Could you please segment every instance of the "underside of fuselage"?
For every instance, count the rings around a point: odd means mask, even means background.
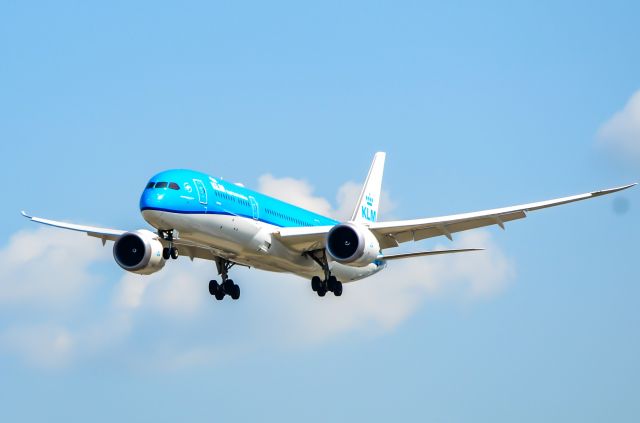
[[[179,239],[196,245],[203,249],[210,251],[211,258],[220,257],[238,264],[267,271],[292,273],[306,279],[316,276],[322,277],[324,273],[322,268],[309,256],[288,248],[272,235],[279,228],[260,221],[230,214],[196,213],[190,214],[148,209],[142,211],[143,218],[157,230],[172,230],[177,232]],[[344,282],[351,282],[371,275],[384,268],[384,263],[375,263],[362,267],[349,266],[330,260],[329,265],[331,273]]]

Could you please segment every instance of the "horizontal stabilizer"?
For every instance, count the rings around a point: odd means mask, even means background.
[[[398,254],[388,255],[379,255],[377,259],[386,260],[392,260],[408,258],[424,256],[436,255],[456,253],[466,252],[481,251],[485,249],[479,249],[459,249],[441,250],[425,251],[419,252]]]

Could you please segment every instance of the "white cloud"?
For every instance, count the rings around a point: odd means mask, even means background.
[[[259,191],[277,198],[326,216],[332,217],[338,220],[349,220],[363,184],[349,181],[340,186],[336,197],[337,205],[335,209],[327,199],[314,195],[314,187],[307,181],[288,177],[278,178],[270,174],[266,174],[259,177]],[[383,189],[381,193],[380,210],[380,217],[389,219],[389,213],[397,206],[391,199],[389,193]]]
[[[126,310],[133,310],[139,308],[142,303],[143,297],[150,281],[150,278],[135,274],[125,274],[117,285],[114,304],[120,308]]]
[[[0,251],[0,306],[13,306],[36,305],[40,307],[63,308],[80,301],[86,292],[99,282],[100,278],[90,271],[89,266],[98,260],[110,257],[109,252],[102,248],[100,242],[95,239],[78,233],[42,227],[36,230],[19,232],[12,236],[7,246]]]
[[[61,367],[67,364],[71,358],[74,349],[72,349],[74,341],[70,332],[63,327],[44,323],[40,325],[27,325],[8,328],[0,335],[0,345],[6,349],[21,356],[29,363],[38,367],[54,368]]]
[[[333,215],[339,220],[346,220],[350,219],[357,200],[360,194],[362,187],[362,183],[350,181],[339,187],[336,199],[337,199],[337,209],[335,210]],[[383,189],[381,192],[380,207],[378,218],[382,220],[392,220],[393,218],[391,214],[396,207],[396,203],[392,200],[388,191]]]
[[[259,177],[258,181],[259,187],[259,191],[282,200],[307,209],[323,215],[332,215],[332,208],[330,202],[323,198],[313,195],[314,187],[307,181],[287,177],[281,178],[277,178],[270,174],[266,174]]]
[[[177,262],[171,262],[160,272],[147,276],[132,274],[125,274],[117,285],[117,293],[115,297],[115,304],[123,309],[134,310],[143,309],[166,315],[189,318],[201,311],[208,299],[208,290],[206,282],[213,278],[215,266],[210,263],[200,260],[192,262],[184,259]]]
[[[309,290],[308,283],[293,279],[284,285],[281,277],[269,285],[278,290],[271,295],[281,299],[277,304],[278,328],[286,327],[286,331],[278,330],[277,334],[284,335],[288,343],[300,344],[324,342],[339,336],[355,333],[378,334],[393,330],[429,298],[447,297],[465,301],[487,298],[502,291],[515,274],[514,265],[491,239],[489,232],[477,231],[461,236],[454,246],[458,248],[478,247],[487,249],[483,251],[394,261],[384,271],[370,278],[345,285],[343,297],[335,298],[329,294],[324,298],[319,298]],[[302,285],[310,293],[305,295],[293,287]]]
[[[371,278],[346,285],[343,296],[337,299],[331,295],[321,298],[311,291],[308,281],[289,275],[234,268],[233,277],[243,288],[242,300],[217,302],[208,295],[207,283],[215,274],[215,266],[210,262],[184,259],[168,262],[162,271],[150,276],[122,273],[92,290],[102,280],[92,267],[101,260],[111,260],[110,244],[104,249],[98,240],[77,233],[47,228],[18,232],[0,252],[0,302],[10,319],[0,319],[0,348],[36,366],[59,367],[79,360],[110,359],[134,367],[154,366],[166,370],[177,370],[184,367],[212,365],[266,348],[301,348],[349,336],[374,336],[392,331],[429,299],[444,298],[455,301],[477,300],[499,293],[513,276],[513,265],[492,240],[488,232],[478,231],[462,235],[454,245],[458,247],[485,247],[488,251],[390,262],[388,269]],[[359,183],[349,182],[339,188],[336,208],[325,198],[314,196],[313,189],[306,181],[264,175],[260,180],[261,188],[275,196],[342,218],[347,217],[360,189]],[[22,305],[29,305],[34,313],[19,313]],[[394,207],[387,193],[383,195],[388,206]]]
[[[622,110],[618,111],[607,121],[600,128],[597,135],[600,142],[608,148],[622,157],[640,162],[640,90],[634,93]]]

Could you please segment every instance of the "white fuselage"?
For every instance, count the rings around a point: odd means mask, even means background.
[[[278,227],[260,221],[239,216],[218,214],[187,214],[145,209],[142,213],[144,219],[156,229],[171,228],[177,232],[180,239],[211,250],[212,257],[217,256],[247,266],[269,271],[292,273],[307,279],[317,276],[324,277],[322,269],[312,258],[286,247],[275,237],[270,234],[277,232]],[[328,263],[331,273],[342,282],[350,282],[373,275],[385,267],[383,262],[374,263],[361,267],[350,266],[333,261],[329,259]]]

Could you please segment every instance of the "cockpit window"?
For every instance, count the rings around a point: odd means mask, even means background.
[[[167,182],[157,182],[155,186],[155,188],[166,188],[168,184]]]
[[[150,189],[154,187],[155,183],[156,182],[149,182],[146,187],[145,189]]]
[[[174,182],[170,182],[172,183],[169,183],[169,188],[175,190],[179,190],[180,188],[178,184]]]

